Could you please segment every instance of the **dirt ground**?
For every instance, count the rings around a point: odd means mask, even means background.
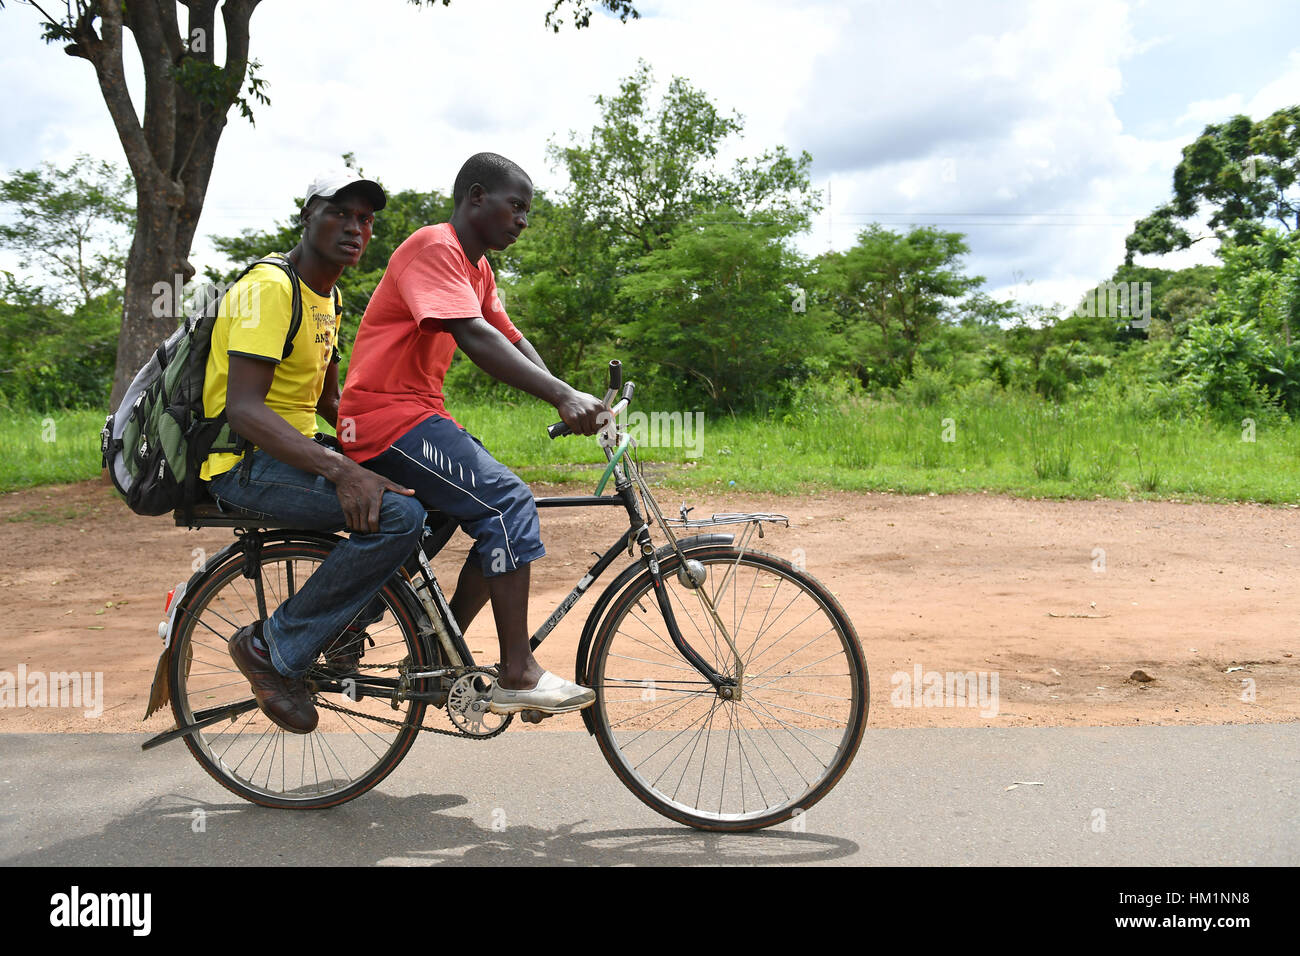
[[[922,496],[825,492],[811,497],[693,496],[694,517],[724,510],[773,511],[790,516],[790,528],[772,528],[757,547],[801,563],[836,594],[854,623],[864,647],[871,679],[870,727],[1283,723],[1300,719],[1300,588],[1300,517],[1292,507],[1103,501],[1067,502],[1020,500],[990,495]],[[103,484],[87,483],[0,494],[0,691],[19,672],[103,672],[103,714],[89,719],[82,708],[20,707],[0,696],[0,732],[164,731],[172,724],[169,710],[142,721],[160,642],[157,635],[165,594],[200,561],[233,540],[229,529],[176,529],[170,517],[137,518]],[[602,549],[622,531],[620,510],[543,510],[542,529],[549,556],[534,566],[530,623],[535,627],[582,575],[593,547]],[[588,595],[537,652],[543,667],[570,676],[580,627],[594,598]],[[924,692],[945,674],[971,671],[997,678],[996,706]],[[483,663],[497,659],[489,614],[468,631],[469,646]],[[470,540],[458,534],[436,563],[449,590]],[[545,722],[541,729],[578,729],[581,721],[573,714]],[[664,494],[660,503],[675,510],[681,495]],[[535,486],[537,494],[579,493]]]

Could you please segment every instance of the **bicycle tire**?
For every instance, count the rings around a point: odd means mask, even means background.
[[[838,601],[814,578],[774,555],[717,546],[689,552],[686,559],[700,562],[707,574],[703,583],[745,663],[740,701],[725,701],[671,643],[648,570],[634,578],[612,602],[598,629],[587,674],[598,695],[592,718],[601,751],[622,782],[649,807],[670,819],[706,831],[747,831],[773,826],[809,809],[829,792],[849,767],[861,743],[869,704],[868,672],[857,635]],[[681,560],[674,555],[659,566],[683,638],[722,675],[733,674],[735,657],[702,603],[677,575]],[[735,767],[728,787],[728,763],[734,758]],[[778,624],[787,629],[772,636]]]
[[[347,693],[314,694],[321,715],[319,727],[307,736],[285,732],[255,707],[232,719],[197,730],[183,738],[192,754],[216,781],[242,798],[263,806],[292,809],[323,809],[354,799],[378,784],[396,767],[417,736],[427,704],[406,699],[394,710],[388,700],[359,694],[354,702]],[[194,712],[252,699],[251,688],[230,658],[226,645],[235,631],[259,617],[254,581],[244,576],[245,552],[238,551],[204,576],[186,596],[172,640],[169,673],[172,709],[179,727],[194,722]],[[404,582],[394,575],[378,593],[385,607],[383,617],[366,631],[376,644],[366,648],[354,681],[376,676],[396,678],[398,671],[379,666],[403,663],[425,669],[433,655],[419,634]],[[292,540],[264,544],[260,550],[260,568],[268,617],[330,553],[327,542]],[[366,719],[371,715],[401,722],[400,729]],[[412,690],[426,691],[429,679],[412,681]],[[306,676],[322,676],[320,658]],[[319,706],[324,702],[343,708],[343,713]]]

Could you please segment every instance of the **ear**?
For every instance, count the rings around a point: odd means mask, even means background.
[[[479,183],[476,182],[471,185],[467,193],[467,197],[471,205],[480,205],[483,201],[487,193],[486,189]]]

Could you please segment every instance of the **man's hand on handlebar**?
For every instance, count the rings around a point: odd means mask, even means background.
[[[555,406],[565,424],[576,434],[585,435],[595,435],[608,420],[610,410],[601,400],[590,394],[573,390],[569,396]]]

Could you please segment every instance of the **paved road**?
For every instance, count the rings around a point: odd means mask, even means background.
[[[656,815],[623,789],[591,740],[582,732],[515,733],[481,744],[440,738],[421,740],[394,773],[374,791],[338,809],[315,813],[274,812],[244,803],[209,779],[179,742],[142,754],[138,735],[0,735],[0,864],[108,865],[373,864],[387,865],[560,864],[1219,865],[1300,864],[1300,724],[1202,727],[869,730],[854,765],[833,793],[806,814],[804,833],[784,826],[753,835],[721,836],[690,831]],[[196,810],[203,810],[204,832],[195,832]]]

